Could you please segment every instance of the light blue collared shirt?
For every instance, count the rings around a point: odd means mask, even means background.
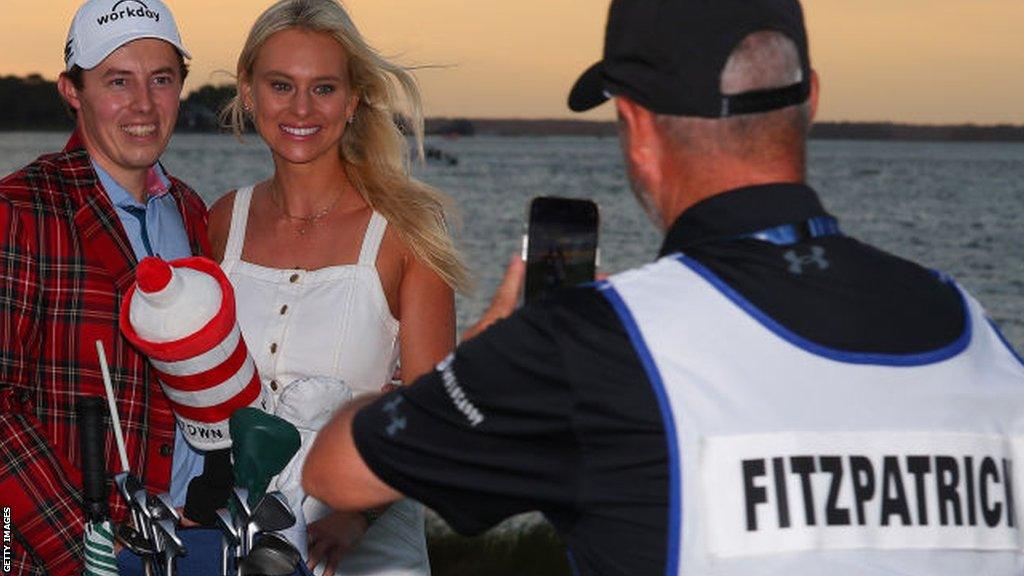
[[[94,161],[93,166],[105,191],[112,202],[138,261],[149,255],[162,257],[165,261],[192,256],[192,252],[182,217],[173,196],[167,192],[171,183],[158,163],[153,167],[164,191],[150,194],[145,205],[139,202]],[[176,425],[175,444],[173,455],[170,492],[174,506],[184,506],[188,483],[194,477],[202,473],[204,461],[202,454],[186,442],[180,430]]]

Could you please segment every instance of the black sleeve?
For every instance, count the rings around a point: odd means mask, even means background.
[[[464,344],[435,371],[365,408],[355,417],[353,434],[358,450],[371,469],[389,485],[434,509],[461,533],[476,533],[516,513],[537,509],[565,516],[575,502],[580,472],[578,443],[572,428],[573,394],[549,307],[531,305]]]

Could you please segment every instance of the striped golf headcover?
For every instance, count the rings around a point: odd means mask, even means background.
[[[170,402],[187,441],[198,450],[213,450],[231,447],[228,419],[237,408],[249,406],[265,410],[267,406],[267,397],[236,321],[234,293],[229,281],[217,263],[203,257],[192,257],[165,263],[158,259],[148,258],[139,264],[137,275],[139,279],[125,296],[120,315],[120,328],[125,337],[149,358]],[[167,275],[166,264],[176,270],[188,268],[212,276],[221,292],[221,305],[200,329],[174,339],[142,338],[131,323],[132,306],[143,308],[139,298],[133,298],[143,279]],[[211,297],[208,289],[185,283],[177,296],[188,302]]]
[[[98,523],[88,522],[85,527],[84,540],[85,567],[82,573],[85,576],[118,576],[118,567],[115,552],[115,539],[111,523],[108,519]]]

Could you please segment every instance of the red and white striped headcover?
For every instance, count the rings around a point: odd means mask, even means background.
[[[179,339],[166,342],[151,342],[139,336],[129,321],[133,297],[139,284],[133,285],[125,296],[120,315],[120,329],[127,339],[150,359],[189,444],[202,451],[231,447],[228,421],[236,409],[249,406],[266,410],[266,395],[237,323],[233,288],[218,264],[204,257],[192,257],[166,263],[175,268],[190,268],[210,275],[217,281],[222,293],[220,309],[200,330]],[[150,262],[148,257],[139,266],[139,276],[145,275],[147,266],[163,265],[162,261]]]

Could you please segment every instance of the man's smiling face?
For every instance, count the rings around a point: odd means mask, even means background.
[[[76,88],[67,77],[61,77],[61,92],[77,114],[77,125],[90,156],[117,181],[122,183],[131,181],[133,176],[146,171],[157,161],[167,146],[177,120],[182,83],[179,55],[174,47],[165,41],[147,38],[133,41],[115,50],[97,66],[83,72],[81,88]]]

